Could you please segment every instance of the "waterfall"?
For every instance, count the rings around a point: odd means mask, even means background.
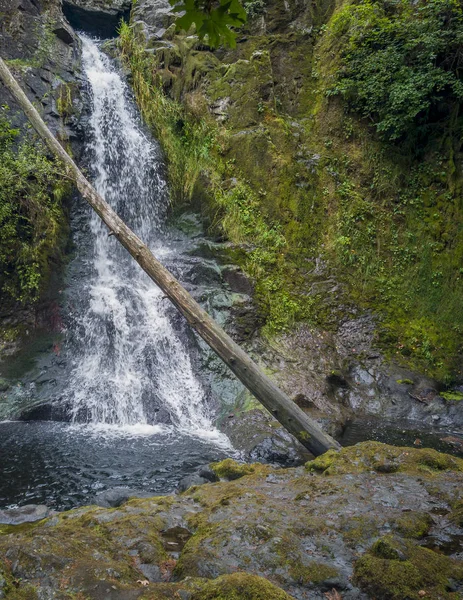
[[[205,392],[194,371],[187,337],[174,324],[169,302],[114,237],[109,237],[107,228],[93,212],[90,218],[91,246],[87,259],[88,276],[81,283],[80,296],[73,309],[73,363],[66,397],[74,421],[119,426],[139,426],[157,424],[160,415],[177,431],[203,437],[211,437],[223,442],[225,437],[214,430]],[[161,155],[157,144],[144,133],[128,87],[109,59],[92,39],[82,35],[83,69],[89,84],[91,99],[87,148],[90,176],[97,190],[161,260],[173,253],[163,229],[168,199]]]

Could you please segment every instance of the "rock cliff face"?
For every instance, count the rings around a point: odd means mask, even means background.
[[[116,509],[84,507],[31,524],[0,527],[0,594],[5,598],[114,599],[125,598],[201,600],[267,600],[293,598],[300,600],[355,599],[397,600],[427,598],[431,600],[457,600],[463,591],[463,564],[461,558],[463,461],[431,450],[414,450],[367,443],[340,452],[330,452],[298,469],[275,470],[265,465],[240,465],[229,459],[211,466],[223,482],[194,487],[182,495],[130,500]]]
[[[441,396],[443,378],[458,380],[460,365],[458,343],[452,332],[459,325],[450,321],[436,325],[434,309],[404,316],[403,296],[417,294],[417,301],[427,294],[399,288],[402,284],[393,267],[397,253],[415,256],[417,251],[385,239],[396,225],[395,208],[387,206],[392,190],[387,190],[382,201],[385,211],[373,222],[379,200],[370,191],[377,185],[385,186],[383,167],[369,159],[386,153],[365,125],[356,121],[337,100],[328,100],[326,91],[335,78],[336,51],[329,33],[334,2],[248,2],[249,21],[233,50],[212,50],[192,35],[176,34],[167,0],[139,0],[133,7],[130,27],[121,37],[122,53],[133,74],[135,91],[146,119],[156,132],[166,152],[174,196],[179,204],[190,202],[200,209],[213,234],[235,242],[235,259],[251,277],[257,309],[249,313],[255,327],[238,329],[237,335],[274,375],[283,389],[308,410],[328,414],[340,424],[360,412],[395,418],[411,418],[425,423],[446,425],[463,422],[463,403]],[[386,245],[375,292],[368,287],[368,278],[358,272]],[[342,243],[350,244],[355,236],[369,239],[342,258]],[[347,215],[347,211],[361,202],[368,215]],[[409,194],[404,183],[398,182],[397,194]],[[236,321],[246,322],[246,312],[236,312]],[[384,277],[391,279],[390,290],[383,290]],[[264,323],[264,337],[257,336],[256,329]],[[433,245],[433,233],[421,242]],[[413,192],[425,197],[427,186]],[[342,234],[348,225],[353,230],[349,236]],[[412,230],[399,236],[414,236]]]
[[[75,156],[79,156],[81,149],[80,119],[83,112],[82,83],[80,72],[80,46],[78,38],[63,15],[60,1],[2,0],[0,4],[0,53],[32,102],[36,105],[54,134]],[[43,264],[39,274],[47,285],[42,286],[41,296],[35,304],[14,302],[3,293],[0,312],[0,345],[3,356],[16,351],[23,336],[27,344],[28,337],[36,327],[53,328],[56,309],[55,300],[64,251],[67,241],[67,228],[66,203],[70,191],[63,180],[59,192],[65,195],[53,214],[56,230],[50,238],[50,244],[43,250],[41,258]],[[29,136],[29,124],[4,87],[0,85],[0,104],[3,108],[2,115],[12,127],[18,127],[22,140]],[[49,190],[45,181],[43,194],[59,193],[51,189],[52,183],[50,179]]]
[[[117,28],[121,19],[128,19],[132,3],[131,0],[63,0],[63,13],[76,30],[83,30],[104,39],[114,37],[117,33]]]
[[[1,20],[0,25],[0,53],[21,83],[29,98],[41,108],[42,113],[52,130],[63,141],[76,141],[78,120],[82,110],[80,91],[82,81],[80,77],[80,51],[78,38],[63,15],[60,1],[36,2],[29,0],[1,0],[0,5]],[[0,103],[9,105],[16,112],[14,103],[3,86],[0,89]],[[14,115],[16,122],[24,125],[25,119],[19,112]]]

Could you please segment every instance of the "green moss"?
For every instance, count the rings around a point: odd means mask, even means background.
[[[264,578],[245,573],[235,573],[228,575],[224,575],[206,583],[202,589],[192,593],[191,600],[241,600],[248,598],[254,600],[290,600],[290,596],[281,589],[277,587]]]
[[[337,475],[347,473],[357,473],[375,471],[379,473],[392,473],[397,472],[433,474],[448,470],[458,472],[463,471],[463,460],[446,454],[440,453],[432,449],[418,449],[403,447],[395,447],[377,442],[364,442],[354,446],[345,448],[338,452],[331,450],[306,464],[306,468],[310,471],[318,471],[328,475]]]
[[[5,563],[4,564],[0,558],[0,596],[8,598],[8,600],[37,600],[38,596],[37,589],[30,584],[21,582],[21,579],[14,577],[11,571],[11,567]]]
[[[242,464],[238,463],[232,459],[226,459],[220,462],[211,464],[210,467],[219,478],[229,480],[234,480],[255,472],[256,470],[256,465],[248,464]]]
[[[459,500],[453,505],[452,510],[449,516],[449,519],[460,527],[463,527],[463,500]]]
[[[335,463],[337,459],[338,451],[334,450],[329,450],[318,457],[314,460],[307,462],[306,466],[307,470],[325,472]]]
[[[376,542],[369,552],[363,556],[356,562],[354,570],[354,581],[363,590],[380,600],[419,600],[422,596],[418,593],[425,589],[427,598],[438,600],[456,600],[460,597],[458,592],[449,592],[448,588],[451,580],[461,581],[463,577],[463,569],[460,563],[445,556],[415,545],[410,542],[403,544],[391,538],[385,538],[381,541]]]
[[[441,392],[440,394],[445,400],[450,401],[459,401],[463,400],[463,393],[456,391],[452,391],[450,392]]]
[[[39,596],[38,593],[37,588],[31,585],[27,585],[12,589],[8,592],[7,597],[8,600],[38,600]]]
[[[24,523],[17,525],[12,525],[0,524],[0,535],[14,534],[18,534],[30,531],[36,527],[43,523],[43,521],[35,521],[37,522]]]
[[[386,537],[376,541],[373,545],[370,550],[371,554],[378,558],[390,560],[401,560],[401,553],[397,550],[396,545],[390,537]]]
[[[343,538],[348,542],[350,546],[357,547],[360,543],[363,547],[364,544],[368,544],[370,540],[378,536],[381,525],[377,517],[373,517],[365,514],[364,516],[348,518],[343,520],[342,525]]]
[[[308,564],[304,564],[300,562],[297,562],[291,565],[289,571],[290,576],[298,583],[303,585],[307,585],[311,584],[316,585],[335,577],[340,576],[337,570],[331,566],[322,563],[312,562]]]
[[[428,533],[433,523],[432,517],[427,513],[423,513],[410,511],[405,513],[395,521],[396,528],[404,537],[420,539]]]
[[[400,379],[396,381],[398,382],[396,383],[407,385],[413,385],[414,382],[410,379]]]

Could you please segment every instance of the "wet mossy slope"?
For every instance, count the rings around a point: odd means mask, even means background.
[[[296,469],[275,469],[258,463],[243,469],[231,460],[212,466],[224,479],[220,482],[191,488],[182,495],[131,500],[116,509],[85,507],[54,516],[42,522],[0,529],[0,592],[7,598],[44,598],[77,599],[124,598],[210,600],[266,600],[290,598],[317,600],[332,598],[391,600],[417,599],[458,600],[463,590],[463,566],[458,548],[462,537],[461,512],[463,481],[463,460],[433,451],[395,447],[369,442],[334,453],[329,453]]]
[[[250,18],[234,50],[210,50],[193,36],[178,35],[166,14],[159,16],[159,2],[140,0],[134,5],[131,27],[122,27],[120,43],[121,54],[132,71],[135,93],[144,114],[165,148],[176,205],[191,201],[201,207],[212,231],[244,247],[243,267],[256,281],[256,296],[268,335],[281,332],[300,320],[333,329],[356,307],[374,311],[379,342],[388,357],[447,382],[461,377],[463,219],[461,159],[462,97],[460,37],[462,18],[461,6],[453,0],[393,3],[385,0],[297,2],[273,0],[245,3]]]

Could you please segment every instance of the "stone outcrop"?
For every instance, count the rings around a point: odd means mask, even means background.
[[[30,99],[40,111],[50,128],[60,141],[70,149],[75,157],[79,158],[82,145],[81,117],[84,111],[84,102],[82,96],[82,81],[80,69],[80,41],[63,14],[60,0],[0,0],[0,54]],[[0,309],[0,346],[3,357],[16,351],[21,345],[19,331],[30,334],[37,328],[53,329],[57,308],[55,300],[56,291],[51,291],[35,306],[14,305],[10,302],[2,301]],[[0,84],[0,107],[8,106],[4,113],[13,126],[18,127],[22,135],[29,131],[29,124],[4,87]],[[52,277],[59,278],[58,267],[54,264]]]
[[[129,16],[132,3],[131,0],[63,0],[63,12],[75,29],[82,30],[100,37],[103,39],[114,37],[117,33],[117,29],[121,19],[127,20]]]
[[[275,469],[262,465],[241,465],[229,459],[210,465],[221,482],[191,488],[181,495],[131,500],[115,509],[86,507],[53,516],[33,525],[0,526],[0,595],[5,598],[114,599],[125,598],[201,600],[241,599],[264,600],[294,598],[298,600],[355,599],[397,600],[427,598],[431,600],[459,600],[463,591],[462,518],[463,460],[433,451],[391,447],[375,443],[366,443],[337,452],[330,452],[298,469]]]
[[[18,79],[31,100],[39,106],[45,119],[52,130],[61,140],[75,142],[78,136],[78,121],[83,108],[80,92],[81,85],[80,64],[80,46],[78,38],[62,13],[60,0],[54,0],[47,2],[33,2],[29,0],[0,0],[0,12],[2,16],[0,23],[0,54]],[[10,115],[20,126],[26,123],[25,117],[16,108],[14,103],[4,87],[0,85],[0,104],[9,105],[12,109]],[[77,151],[77,143],[72,150]]]

